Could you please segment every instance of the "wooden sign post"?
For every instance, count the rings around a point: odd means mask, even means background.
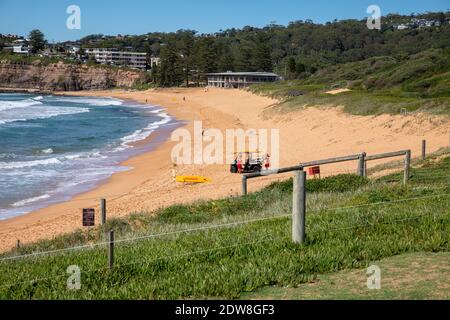
[[[89,228],[95,226],[95,209],[91,208],[84,208],[82,211],[82,223],[83,227],[87,227],[87,242],[89,242]]]
[[[82,212],[82,225],[85,227],[90,227],[95,226],[95,209],[89,208],[84,208]]]

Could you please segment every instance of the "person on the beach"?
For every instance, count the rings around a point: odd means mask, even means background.
[[[242,173],[243,172],[243,168],[242,159],[240,158],[238,158],[237,163],[238,173]]]
[[[270,166],[270,155],[268,154],[266,154],[265,160],[264,162],[265,170],[269,170]]]

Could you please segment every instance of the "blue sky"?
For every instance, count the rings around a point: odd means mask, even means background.
[[[49,41],[74,40],[90,34],[101,33],[110,35],[123,34],[142,34],[155,31],[175,31],[179,29],[192,29],[205,33],[213,32],[233,27],[239,28],[248,25],[262,27],[273,21],[285,25],[290,21],[311,19],[315,22],[321,23],[338,19],[354,18],[361,19],[367,16],[366,10],[369,5],[374,4],[380,6],[383,15],[396,12],[406,14],[430,11],[444,11],[450,9],[450,2],[446,0],[337,0],[200,0],[91,0],[37,0],[33,1],[11,0],[0,0],[0,33],[12,33],[26,36],[30,30],[37,28],[43,31]],[[73,4],[81,7],[81,30],[68,30],[65,22],[69,16],[66,12],[67,7]]]

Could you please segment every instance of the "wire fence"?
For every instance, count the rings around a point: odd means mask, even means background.
[[[189,257],[195,255],[209,253],[224,250],[228,250],[238,248],[245,246],[251,246],[283,240],[288,241],[289,237],[285,235],[274,237],[264,237],[264,239],[255,240],[248,242],[243,242],[232,245],[225,246],[221,246],[205,249],[196,250],[174,255],[164,255],[149,259],[150,258],[145,258],[134,260],[133,262],[116,264],[113,268],[118,269],[129,266],[155,262],[159,260],[171,260]],[[437,217],[439,213],[428,214],[430,213],[424,213],[404,218],[389,220],[375,223],[367,222],[352,225],[352,226],[336,228],[311,228],[311,232],[331,232],[355,229],[373,227],[379,225],[389,225],[397,223],[402,223],[413,220],[417,220],[424,217]],[[34,284],[40,282],[62,278],[67,278],[69,274],[65,273],[63,274],[41,278],[37,278],[0,285],[0,288],[9,288],[21,284]],[[100,268],[85,270],[80,270],[80,274],[89,274],[109,271],[109,267],[102,267]],[[289,215],[281,215],[273,218],[289,217]],[[448,222],[450,221],[450,217],[443,218]],[[255,219],[254,222],[259,221],[263,221],[263,219]]]
[[[210,225],[179,230],[175,230],[163,233],[151,234],[130,238],[118,239],[113,242],[116,244],[153,239],[167,236],[171,236],[190,233],[216,229],[230,228],[253,223],[264,221],[291,217],[291,214],[283,214],[281,215],[273,215],[252,219],[235,221],[221,224]],[[356,205],[348,206],[326,208],[314,209],[308,210],[308,214],[329,211],[346,211],[354,209],[365,208],[377,206],[386,206],[398,204],[403,202],[424,200],[434,198],[446,197],[450,196],[450,192],[441,194],[407,198]],[[6,257],[0,259],[0,262],[10,261],[27,258],[31,258],[68,252],[87,249],[91,250],[103,246],[108,245],[110,241],[101,241],[101,242],[65,248],[53,250]]]
[[[184,230],[173,231],[165,233],[147,235],[135,238],[116,240],[116,243],[132,241],[137,241],[143,239],[154,238],[166,235],[173,235],[181,233],[185,233],[223,227],[240,225],[257,221],[260,219],[253,219],[246,221],[240,221],[228,223],[222,225],[218,225]],[[90,249],[107,244],[106,240],[101,242],[93,243],[72,247],[40,252],[36,252],[29,254],[0,258],[0,262],[11,260],[14,260],[26,257],[34,257],[52,254],[62,253],[70,251],[86,249]],[[341,210],[347,210],[362,207],[381,205],[387,205],[400,202],[417,200],[443,196],[448,194],[442,194],[440,195],[435,195],[395,200],[391,201],[374,203],[351,206],[331,208],[322,208],[318,210],[308,210],[308,212],[312,213],[320,211]],[[430,175],[426,175],[421,179],[429,181],[445,180],[446,176],[436,175],[437,176]],[[269,176],[258,179],[260,181],[285,180],[291,177]],[[93,200],[99,198],[85,198],[77,200]],[[263,217],[262,220],[270,219],[274,216]],[[148,191],[142,192],[142,194],[148,195]],[[335,174],[343,171],[334,171]],[[280,217],[286,217],[290,215],[283,215]]]
[[[128,238],[119,239],[114,241],[114,245],[127,244],[132,244],[136,242],[160,238],[170,236],[177,236],[185,234],[237,227],[265,221],[273,221],[277,219],[287,218],[291,217],[291,214],[274,215],[245,220],[234,221],[223,223],[169,231],[144,235]],[[119,268],[132,265],[152,262],[163,259],[175,259],[210,252],[260,244],[267,242],[278,241],[282,239],[288,240],[287,234],[277,237],[270,237],[264,236],[264,239],[257,240],[249,242],[243,242],[227,246],[221,246],[205,249],[196,250],[175,255],[166,255],[160,256],[150,259],[139,259],[129,263],[116,264],[113,268]],[[309,209],[308,213],[315,213],[335,211],[350,211],[355,209],[386,206],[434,198],[443,198],[448,197],[450,193],[437,194],[414,197],[356,205],[313,209]],[[79,250],[92,250],[101,247],[110,245],[111,241],[102,241],[94,243],[83,245],[46,251],[37,252],[0,258],[0,263],[8,263],[22,259],[44,257],[73,252]],[[368,228],[373,226],[400,223],[413,220],[417,220],[424,217],[436,217],[438,213],[431,214],[427,213],[397,219],[382,221],[366,221],[348,226],[336,228],[329,228],[328,226],[320,227],[311,226],[310,232],[331,232],[361,228]],[[434,181],[447,180],[450,175],[434,174],[428,174],[420,172],[415,172],[411,170],[411,178],[415,178],[421,181]],[[19,284],[40,282],[58,278],[67,277],[67,274],[63,274],[49,277],[39,278],[16,282],[4,285],[0,285],[0,288],[7,288]],[[263,176],[257,181],[268,182],[285,180],[292,178],[287,176],[278,176]],[[356,170],[335,170],[331,171],[324,171],[323,175],[352,174],[356,174]],[[148,195],[149,191],[148,190],[141,192],[134,192],[130,194],[126,194],[108,195],[108,198],[118,198],[127,196]],[[89,273],[105,271],[109,269],[108,267],[103,267],[95,269],[82,271],[82,273]],[[99,197],[88,197],[84,198],[77,198],[70,201],[76,201],[99,200]],[[236,181],[228,182],[221,181],[220,185],[236,185]],[[449,221],[450,217],[443,217],[444,221]],[[211,184],[202,187],[216,187]]]

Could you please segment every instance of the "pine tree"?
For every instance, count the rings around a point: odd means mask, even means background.
[[[32,52],[35,53],[36,53],[44,49],[46,42],[44,36],[44,35],[40,30],[36,29],[35,29],[30,32],[28,37],[29,39],[29,43],[32,48]]]
[[[264,33],[259,33],[256,40],[256,44],[254,58],[254,64],[256,71],[262,71],[269,72],[273,71],[273,66],[271,56],[271,48],[269,42],[269,37],[263,34]]]
[[[253,50],[250,46],[246,45],[242,45],[240,48],[238,60],[237,65],[237,71],[244,71],[249,72],[256,71],[256,69],[253,64],[254,60],[253,54]]]
[[[182,81],[186,82],[186,87],[190,86],[189,85],[189,77],[190,73],[193,63],[193,59],[192,54],[193,56],[194,42],[195,42],[194,37],[197,31],[187,30],[180,30],[176,33],[179,39],[178,43],[179,51],[181,52],[182,64],[182,70],[183,68],[182,77]]]
[[[196,63],[195,63],[198,68],[199,72],[203,74],[208,73],[217,72],[218,68],[217,55],[217,48],[214,41],[210,36],[205,38],[201,39],[196,43],[195,54],[195,59]]]
[[[233,71],[235,70],[235,61],[234,56],[229,44],[225,43],[219,46],[218,69],[220,72]]]
[[[159,72],[159,78],[158,85],[165,87],[178,86],[182,83],[182,78],[180,70],[180,57],[177,52],[176,47],[171,43],[169,43],[161,48],[161,64]]]
[[[290,73],[295,73],[296,71],[296,62],[294,57],[289,57],[288,61],[287,65],[288,63],[288,69]]]

